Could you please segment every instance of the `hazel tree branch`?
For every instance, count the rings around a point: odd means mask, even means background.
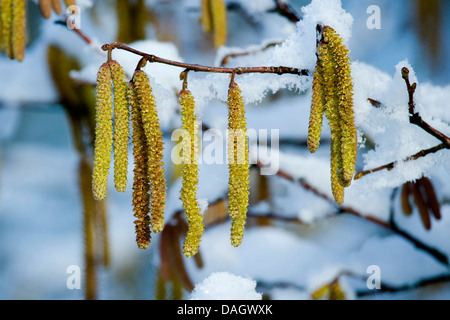
[[[291,74],[303,76],[310,76],[310,71],[306,69],[301,69],[289,67],[281,66],[276,67],[272,66],[268,67],[243,67],[229,68],[205,66],[197,64],[191,64],[163,58],[137,50],[121,43],[112,43],[110,44],[106,44],[102,46],[102,50],[110,52],[115,49],[119,49],[127,51],[143,57],[148,63],[160,63],[177,67],[183,68],[190,71],[199,72],[224,73],[241,75],[239,74],[256,73],[268,73],[281,75],[282,74]]]
[[[301,20],[300,19],[296,13],[292,10],[286,2],[279,0],[275,0],[276,7],[271,11],[273,12],[277,12],[281,15],[285,17],[290,21],[294,23],[298,22]]]
[[[409,121],[410,123],[418,126],[428,133],[442,142],[442,143],[431,148],[422,150],[417,153],[406,158],[401,162],[406,162],[419,159],[420,158],[444,149],[450,149],[450,138],[424,121],[420,115],[415,109],[414,95],[417,87],[416,83],[410,84],[409,71],[405,66],[401,71],[402,78],[404,79],[408,93],[408,99]],[[389,170],[393,169],[399,162],[392,162],[372,169],[359,172],[355,175],[354,180],[357,180],[371,173],[381,171],[386,169]],[[375,100],[369,98],[368,100],[374,107],[380,107],[381,103]]]

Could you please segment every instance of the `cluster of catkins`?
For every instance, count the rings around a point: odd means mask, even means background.
[[[148,77],[144,71],[137,69],[129,82],[118,61],[109,60],[101,66],[97,76],[96,107],[96,135],[94,153],[93,186],[94,197],[99,200],[106,198],[108,174],[110,166],[111,153],[114,152],[114,180],[116,190],[124,192],[127,184],[127,150],[129,131],[130,106],[131,112],[133,152],[134,162],[133,201],[137,246],[145,250],[151,242],[151,231],[160,232],[164,227],[164,210],[166,199],[166,185],[163,158],[164,145],[154,98]],[[182,130],[182,185],[180,196],[189,226],[183,248],[184,256],[191,257],[197,253],[204,228],[203,216],[196,195],[198,184],[198,156],[199,152],[198,131],[198,124],[195,113],[195,101],[190,91],[183,87],[179,99],[181,108]],[[233,80],[229,90],[230,125],[228,130],[234,133],[228,150],[230,175],[229,182],[229,212],[232,220],[231,241],[234,246],[238,246],[242,239],[248,203],[249,175],[248,144],[244,105],[240,89]]]
[[[313,80],[313,92],[309,125],[308,134],[308,148],[311,153],[316,152],[319,146],[322,126],[323,115],[326,115],[331,131],[331,178],[332,192],[336,202],[342,204],[344,200],[344,188],[350,185],[354,174],[357,155],[357,132],[354,120],[353,101],[353,88],[350,65],[349,52],[339,36],[331,27],[325,26],[322,31],[323,38],[318,44],[317,53],[318,57]]]
[[[205,32],[212,32],[214,37],[214,44],[216,48],[218,48],[226,43],[227,37],[227,24],[226,7],[225,0],[202,0],[201,6],[202,8],[202,12],[201,21]]]
[[[4,49],[8,57],[15,60],[20,61],[24,60],[27,37],[27,0],[0,0],[0,49]],[[52,10],[57,14],[61,14],[62,10],[60,0],[39,0],[38,5],[42,16],[47,20],[51,15]],[[76,0],[64,0],[66,6],[76,5]]]

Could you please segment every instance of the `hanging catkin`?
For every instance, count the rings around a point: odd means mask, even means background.
[[[339,174],[339,178],[343,181],[341,184],[345,187],[351,184],[355,169],[357,153],[357,132],[354,121],[353,100],[353,88],[349,55],[349,52],[343,43],[342,39],[337,35],[333,29],[329,27],[325,27],[323,31],[325,41],[329,43],[331,54],[334,60],[337,91],[339,97],[338,104],[338,109],[340,121],[341,135],[340,148],[342,156],[342,170]]]
[[[241,90],[236,83],[232,80],[228,93],[228,104],[229,108],[228,125],[228,162],[229,172],[228,209],[231,220],[232,218],[231,235],[231,242],[233,246],[238,246],[242,240],[249,198],[249,164],[248,151],[247,128],[246,124],[244,103]]]
[[[134,164],[134,175],[132,199],[134,215],[137,219],[135,221],[136,241],[139,248],[144,249],[148,248],[151,240],[150,219],[149,213],[150,209],[150,197],[149,192],[150,188],[150,184],[148,176],[148,147],[142,121],[141,114],[136,98],[134,84],[131,80],[128,85],[128,96],[131,107],[132,133],[133,152]]]
[[[166,198],[166,186],[164,174],[163,152],[164,148],[162,132],[159,126],[159,122],[155,102],[149,80],[146,74],[141,70],[137,70],[134,75],[135,90],[138,103],[140,108],[143,125],[148,145],[148,174],[151,187],[150,191],[151,213],[151,224],[153,232],[160,232],[164,226],[164,210]]]
[[[326,103],[324,91],[327,88],[324,88],[323,69],[322,62],[319,60],[324,57],[319,54],[317,64],[315,70],[313,82],[313,91],[309,124],[308,133],[308,141],[307,139],[308,148],[311,153],[315,153],[319,146],[322,127],[323,117]]]
[[[180,195],[188,222],[189,227],[183,247],[183,252],[187,258],[197,254],[199,246],[204,229],[203,217],[200,210],[196,197],[196,192],[198,188],[198,154],[199,150],[197,120],[195,114],[195,101],[190,91],[186,90],[182,90],[179,97],[181,108],[182,130],[182,185]]]
[[[0,12],[2,23],[2,46],[6,51],[7,56],[11,59],[13,59],[12,42],[13,15],[12,12],[13,4],[13,0],[0,0]]]
[[[52,4],[51,0],[39,0],[38,5],[40,11],[42,16],[46,19],[50,18],[52,9]]]
[[[337,203],[342,204],[344,200],[344,188],[350,185],[354,174],[357,154],[357,133],[354,121],[353,102],[353,88],[348,50],[343,44],[342,40],[331,27],[325,26],[323,30],[323,39],[317,48],[318,56],[314,77],[310,119],[308,137],[308,147],[311,152],[315,152],[319,146],[323,114],[325,112],[330,128],[331,134],[330,157],[331,183],[333,195]]]
[[[96,122],[94,156],[93,183],[93,192],[95,199],[100,200],[104,199],[106,197],[107,189],[107,183],[112,147],[113,136],[112,119],[113,114],[111,72],[110,67],[108,62],[105,62],[100,68],[97,75],[96,108]]]
[[[65,3],[68,8],[73,5],[76,5],[76,0],[64,0]]]
[[[60,0],[51,0],[52,7],[54,12],[58,15],[61,14],[61,5]]]
[[[202,14],[201,17],[201,21],[203,28],[205,32],[209,32],[212,30],[211,11],[210,4],[210,0],[202,0],[201,5],[201,10]]]
[[[12,56],[18,61],[22,61],[24,57],[25,53],[26,29],[26,0],[13,0],[13,13],[12,36]]]
[[[210,7],[212,18],[212,24],[214,35],[214,43],[216,48],[218,48],[225,44],[227,39],[227,18],[226,5],[224,0],[210,0]]]
[[[123,69],[117,61],[113,60],[109,62],[111,71],[114,93],[114,178],[116,191],[124,192],[126,188],[127,180],[128,156],[129,126],[129,114],[127,94],[127,83],[125,73]]]

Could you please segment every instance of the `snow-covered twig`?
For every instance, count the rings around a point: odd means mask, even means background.
[[[144,58],[147,62],[154,63],[160,63],[183,68],[186,70],[198,72],[223,73],[233,74],[264,73],[268,73],[281,75],[282,74],[293,74],[301,76],[308,76],[311,74],[311,70],[280,66],[276,67],[272,66],[266,67],[243,67],[229,68],[205,66],[197,64],[190,64],[163,58],[137,50],[121,43],[112,43],[103,45],[102,48],[104,51],[108,51],[109,57],[112,50],[117,49],[125,50],[140,56]]]
[[[415,109],[414,95],[416,90],[417,84],[415,83],[411,84],[409,78],[409,69],[405,67],[401,69],[402,77],[405,81],[409,99],[408,101],[409,115],[409,121],[410,123],[418,126],[428,133],[442,142],[442,143],[431,148],[422,150],[415,154],[406,158],[403,162],[413,161],[444,149],[450,149],[450,138],[446,135],[433,127],[423,120],[419,113]],[[354,180],[357,180],[368,174],[386,169],[391,170],[396,166],[398,162],[393,162],[371,169],[359,172],[355,175]],[[375,106],[379,106],[379,102],[369,98],[370,103]]]

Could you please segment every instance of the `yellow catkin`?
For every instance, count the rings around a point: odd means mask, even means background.
[[[40,11],[42,16],[46,19],[49,19],[51,15],[52,8],[52,4],[51,0],[39,0],[38,5]]]
[[[241,90],[233,80],[228,93],[228,104],[229,108],[228,125],[228,160],[229,172],[228,209],[231,220],[232,218],[231,235],[231,242],[233,246],[238,246],[242,241],[245,222],[249,198],[249,169],[248,146],[247,133],[244,103]]]
[[[5,48],[7,56],[11,59],[13,59],[12,41],[13,19],[13,0],[0,0],[0,11],[2,23],[2,42],[3,42],[2,46]]]
[[[212,23],[214,35],[214,44],[216,48],[218,48],[225,44],[227,39],[227,18],[226,5],[224,0],[210,0],[210,7],[212,18]]]
[[[318,48],[319,57],[321,65],[325,102],[326,100],[325,111],[330,128],[331,133],[330,156],[330,163],[331,183],[332,193],[336,202],[342,204],[344,200],[344,187],[341,183],[341,179],[339,179],[339,174],[342,170],[341,141],[341,121],[338,106],[339,97],[336,88],[335,67],[331,53],[327,45],[323,45]]]
[[[201,21],[203,28],[205,32],[210,32],[212,29],[211,13],[210,2],[212,0],[202,0],[201,5],[201,13],[202,13],[201,17]]]
[[[150,184],[148,176],[148,147],[142,121],[141,114],[136,98],[133,81],[128,84],[128,96],[131,107],[132,133],[133,152],[134,164],[134,175],[132,199],[134,215],[138,220],[135,220],[136,242],[140,249],[147,249],[151,241],[150,218],[149,214],[150,210],[150,197],[149,193],[150,189]]]
[[[186,90],[182,90],[179,97],[181,108],[182,130],[182,148],[183,152],[182,171],[182,186],[180,195],[188,222],[189,227],[183,247],[183,252],[187,258],[197,254],[204,228],[203,218],[196,198],[196,192],[198,188],[198,152],[199,147],[198,140],[198,126],[195,114],[195,101],[190,91]]]
[[[313,89],[309,123],[308,132],[308,137],[307,142],[308,148],[311,153],[315,153],[320,145],[320,139],[325,108],[326,103],[324,89],[325,91],[324,85],[322,65],[319,55],[314,75],[313,82],[312,91]]]
[[[342,204],[344,201],[344,196],[345,190],[340,181],[338,174],[341,163],[340,161],[339,152],[338,148],[336,147],[337,143],[336,139],[332,137],[331,140],[331,154],[330,161],[331,181],[332,193],[335,200],[338,204]]]
[[[114,92],[114,178],[116,191],[124,192],[126,188],[127,180],[128,156],[129,126],[129,112],[127,94],[127,84],[125,72],[118,62],[114,60],[109,62],[112,77]]]
[[[3,37],[2,14],[2,0],[0,0],[0,50],[3,50],[4,46]]]
[[[26,0],[13,0],[13,14],[12,37],[12,49],[14,58],[18,61],[23,61],[25,53],[26,31]]]
[[[76,0],[64,0],[65,3],[68,8],[73,5],[76,5]]]
[[[93,183],[93,189],[94,199],[101,200],[106,197],[107,189],[107,183],[112,147],[113,136],[112,119],[113,114],[112,101],[112,83],[110,67],[108,63],[104,63],[100,68],[97,75],[96,104],[96,122],[94,156]]]
[[[339,123],[341,130],[340,144],[340,149],[342,160],[342,169],[339,173],[341,184],[345,187],[351,184],[355,170],[357,154],[357,132],[354,120],[353,101],[353,88],[349,55],[349,52],[343,43],[342,39],[337,35],[333,29],[329,27],[325,27],[323,31],[325,40],[329,45],[329,49],[333,58],[335,69],[335,82],[337,93],[339,97],[338,104],[338,110],[340,119]]]
[[[61,14],[61,5],[60,0],[51,0],[51,4],[54,12],[58,15]]]
[[[149,156],[148,163],[148,173],[151,187],[150,191],[151,213],[151,224],[153,232],[161,232],[164,226],[164,211],[166,199],[166,184],[164,174],[164,167],[163,156],[164,146],[162,132],[159,126],[159,122],[155,102],[149,80],[146,74],[141,70],[137,70],[133,77],[136,90],[137,101],[140,107],[142,120],[145,134],[147,139]]]

